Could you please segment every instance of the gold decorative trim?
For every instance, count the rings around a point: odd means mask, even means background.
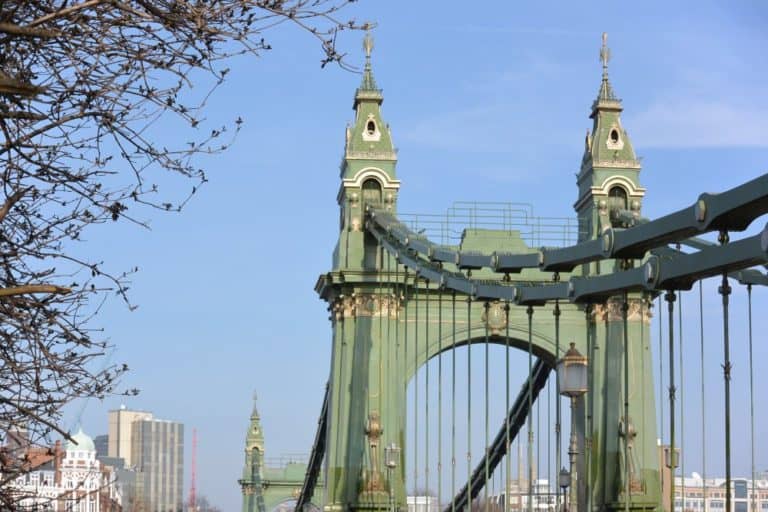
[[[596,304],[592,306],[590,318],[592,322],[618,322],[623,321],[623,299],[612,299],[603,304]],[[629,322],[637,322],[641,321],[650,326],[652,316],[652,312],[648,300],[633,298],[628,301],[629,308],[627,314],[627,318]]]
[[[487,326],[490,335],[502,335],[507,325],[507,315],[505,309],[505,305],[498,301],[490,303],[487,308],[484,308],[481,318],[483,323]]]
[[[332,306],[332,311],[334,316],[338,321],[345,318],[366,317],[387,317],[394,320],[400,307],[400,302],[397,297],[391,294],[354,294],[349,296],[341,296],[335,300]]]

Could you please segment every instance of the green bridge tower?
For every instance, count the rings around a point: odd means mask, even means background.
[[[651,360],[649,295],[630,294],[627,322],[629,373],[624,372],[625,327],[622,295],[591,306],[564,303],[522,307],[482,301],[452,293],[407,271],[365,230],[366,206],[396,214],[400,184],[395,171],[397,156],[390,131],[381,114],[382,92],[376,85],[371,67],[372,39],[365,37],[366,61],[361,83],[354,96],[355,121],[347,128],[340,187],[337,197],[340,210],[339,235],[331,271],[320,276],[315,289],[329,305],[333,334],[325,465],[325,511],[330,512],[353,510],[389,510],[391,498],[398,510],[405,510],[405,448],[394,470],[384,466],[384,447],[392,443],[405,447],[407,385],[422,365],[438,354],[466,344],[489,342],[528,351],[529,340],[534,354],[552,367],[572,342],[590,361],[589,392],[575,404],[580,460],[574,476],[580,503],[589,503],[592,510],[622,510],[660,509],[659,468]],[[603,77],[591,111],[592,129],[586,138],[575,206],[582,240],[601,238],[608,227],[619,227],[640,216],[644,191],[639,181],[640,165],[621,120],[622,105],[613,92],[607,73],[608,50],[604,42],[602,51]],[[518,232],[466,228],[458,248],[464,253],[500,251],[519,254],[536,252],[537,248],[527,246]],[[507,277],[513,282],[550,283],[555,279],[610,273],[621,266],[636,265],[635,261],[605,261],[579,266],[570,274],[555,275],[531,268]],[[500,275],[489,270],[473,270],[472,278],[500,281]],[[622,396],[625,376],[630,380],[630,396]],[[558,345],[555,335],[555,319],[559,321],[562,342]],[[445,270],[463,271],[460,267],[445,262]]]
[[[265,458],[265,442],[259,414],[256,405],[256,396],[254,402],[245,442],[245,452],[243,473],[242,477],[238,482],[241,486],[243,502],[242,512],[291,512],[295,507],[296,499],[300,491],[307,469],[306,461],[288,456],[277,459],[271,459]],[[308,512],[318,509],[310,502]],[[318,489],[322,487],[323,483],[321,479],[318,483]]]

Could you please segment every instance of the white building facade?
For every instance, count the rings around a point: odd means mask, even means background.
[[[708,479],[704,480],[699,474],[694,473],[688,478],[675,477],[675,512],[724,512],[726,497],[725,479],[721,478]],[[751,479],[741,478],[733,478],[731,482],[731,497],[733,505],[733,512],[768,512],[768,475],[762,475],[762,478]]]
[[[18,510],[62,512],[112,512],[121,510],[121,494],[113,472],[102,466],[96,458],[96,451],[92,439],[80,430],[65,446],[65,450],[60,461],[51,460],[40,468],[20,476],[11,484],[18,497]]]

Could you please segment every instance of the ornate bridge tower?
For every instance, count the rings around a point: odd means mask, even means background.
[[[404,444],[404,418],[383,410],[390,401],[404,402],[404,388],[394,380],[398,372],[385,373],[384,367],[390,368],[394,358],[387,338],[395,331],[396,309],[399,301],[384,284],[391,278],[383,273],[385,266],[396,267],[373,237],[364,230],[365,207],[370,204],[395,212],[399,182],[396,178],[395,169],[397,158],[390,131],[381,114],[382,92],[376,84],[371,67],[372,38],[368,35],[365,39],[366,62],[361,83],[354,97],[355,120],[346,130],[345,152],[341,165],[341,184],[337,199],[340,209],[339,241],[334,252],[332,272],[321,277],[316,290],[329,303],[333,332],[333,347],[329,397],[329,423],[326,462],[326,510],[387,508],[389,487],[383,476],[383,449],[386,441]],[[404,503],[403,483],[400,478],[393,489]]]
[[[306,462],[290,456],[277,459],[265,460],[265,447],[264,436],[260,420],[260,416],[256,406],[256,396],[254,402],[245,442],[245,452],[243,472],[242,478],[237,482],[241,485],[243,499],[242,512],[285,512],[294,510],[307,468]],[[313,501],[309,500],[304,512],[317,512],[317,508]],[[324,485],[320,480],[319,485]]]
[[[473,343],[493,343],[531,351],[547,373],[572,342],[590,361],[590,392],[577,404],[575,428],[581,435],[581,460],[576,479],[580,502],[596,510],[623,509],[627,501],[632,510],[656,509],[660,503],[653,386],[651,368],[648,297],[639,294],[627,296],[626,325],[623,296],[592,305],[544,301],[523,306],[458,294],[405,269],[366,227],[366,207],[395,216],[400,183],[395,172],[397,157],[389,128],[381,115],[382,91],[377,87],[371,68],[372,39],[365,37],[366,62],[361,83],[354,97],[355,120],[348,128],[337,199],[340,210],[339,235],[331,271],[319,277],[315,290],[330,306],[333,340],[325,445],[325,512],[405,508],[405,451],[389,473],[384,464],[384,447],[392,443],[405,448],[406,387],[420,367],[437,354]],[[604,71],[600,91],[592,108],[593,130],[587,137],[578,183],[579,193],[575,208],[579,218],[582,241],[611,236],[612,230],[638,221],[644,192],[638,181],[640,167],[626,131],[621,124],[621,102],[615,97],[607,75],[608,50],[604,43],[602,53]],[[526,267],[507,277],[483,265],[475,266],[458,258],[455,262],[444,261],[438,269],[458,274],[471,269],[473,278],[509,285],[552,285],[554,280],[610,273],[636,262],[611,260],[583,265],[561,275]],[[459,255],[503,253],[541,255],[538,249],[527,246],[518,231],[466,229],[458,246],[448,248]]]
[[[661,499],[656,434],[655,400],[650,339],[650,297],[631,293],[627,298],[629,306],[626,337],[623,312],[624,296],[611,297],[605,304],[597,304],[591,307],[588,348],[591,372],[590,392],[586,396],[587,459],[589,463],[589,482],[580,482],[581,501],[602,509],[624,509],[624,500],[629,499],[632,510],[658,508]],[[603,70],[599,92],[591,107],[592,131],[587,133],[580,172],[577,178],[579,194],[574,207],[579,218],[580,241],[603,237],[608,244],[612,228],[626,228],[641,220],[640,215],[645,189],[640,185],[639,176],[641,167],[628,134],[621,122],[622,103],[615,94],[608,76],[609,50],[605,33],[600,54]],[[582,271],[585,276],[616,272],[640,262],[609,260],[583,265]],[[625,375],[624,349],[627,348],[629,374]],[[624,396],[626,378],[630,395]],[[629,437],[625,454],[625,435]],[[629,474],[629,483],[623,478]]]
[[[243,497],[243,505],[242,512],[265,512],[265,507],[263,489],[264,439],[256,403],[256,396],[254,395],[251,417],[245,443],[245,460],[242,479],[238,481],[241,486]]]

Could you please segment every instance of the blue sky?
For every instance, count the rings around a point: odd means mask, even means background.
[[[763,2],[595,3],[538,2],[527,6],[500,1],[472,3],[363,0],[347,8],[348,16],[378,22],[373,62],[376,78],[385,95],[383,111],[399,150],[400,211],[441,213],[455,200],[531,202],[540,216],[571,216],[589,111],[600,81],[598,54],[601,32],[609,32],[611,81],[624,103],[623,123],[643,160],[644,214],[650,218],[691,204],[700,192],[723,190],[768,171],[768,8]],[[123,384],[143,390],[137,398],[89,402],[82,421],[92,435],[107,432],[106,411],[124,403],[186,424],[188,444],[193,426],[199,430],[198,489],[226,511],[237,510],[241,497],[236,482],[242,467],[243,441],[254,389],[258,392],[269,455],[310,450],[329,366],[331,332],[325,307],[312,290],[318,274],[328,270],[337,232],[338,166],[358,75],[334,67],[319,69],[320,52],[310,37],[285,25],[266,34],[275,49],[259,58],[243,57],[231,62],[229,78],[210,102],[206,130],[242,115],[245,123],[236,143],[224,154],[204,160],[210,179],[182,214],[153,216],[150,231],[123,224],[92,232],[88,247],[101,252],[114,271],[138,266],[131,297],[140,308],[131,313],[117,299],[108,304],[100,320],[118,349],[113,358],[132,367]],[[714,284],[706,283],[707,383],[711,444],[718,445],[721,396],[719,309]],[[734,332],[736,473],[748,473],[746,410],[746,354],[743,323]],[[684,331],[696,365],[698,316],[692,297],[686,299]],[[361,33],[346,33],[338,38],[350,64],[362,64]],[[699,372],[686,369],[689,415],[698,414],[698,401],[693,398]],[[722,453],[708,454],[709,474],[722,474]],[[734,323],[745,318],[742,289],[734,297]],[[755,290],[756,308],[766,308],[768,290]],[[759,446],[759,467],[768,469],[768,449]],[[755,333],[766,331],[765,315],[756,314]],[[756,343],[756,360],[767,360],[765,343]],[[759,410],[758,431],[768,429],[768,415]],[[689,421],[685,437],[693,444],[699,434]],[[698,456],[691,452],[685,471],[697,470]],[[768,389],[765,376],[758,374],[757,389]],[[160,136],[176,139],[171,124]]]

